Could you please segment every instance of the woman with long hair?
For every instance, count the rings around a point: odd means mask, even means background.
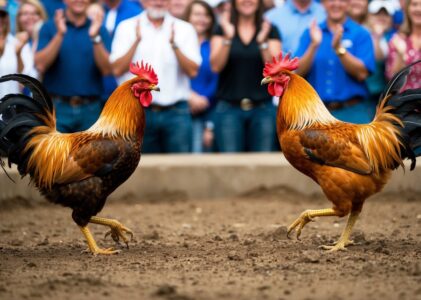
[[[37,0],[26,0],[21,2],[18,11],[16,21],[16,37],[18,45],[22,49],[20,53],[24,66],[22,73],[35,77],[38,77],[38,73],[35,68],[34,63],[34,54],[37,47],[38,33],[42,24],[47,18],[45,10],[42,4]]]
[[[394,74],[407,65],[420,59],[421,59],[421,0],[408,0],[404,9],[404,22],[398,32],[394,34],[389,44],[389,53],[386,64],[386,76],[390,79]],[[407,77],[409,78],[403,89],[414,88],[420,88],[421,74],[421,65],[417,64],[411,68],[411,75]]]
[[[185,19],[193,25],[197,33],[201,49],[202,62],[199,68],[198,75],[191,79],[191,85],[192,91],[189,100],[189,104],[192,115],[193,125],[193,135],[192,151],[195,153],[203,152],[203,150],[210,150],[213,140],[213,123],[210,117],[210,109],[214,101],[214,97],[218,78],[217,74],[212,71],[210,65],[210,38],[216,21],[215,16],[211,7],[208,3],[202,0],[195,0],[189,4],[186,10],[186,15]]]
[[[215,134],[217,150],[223,152],[254,151],[272,151],[275,146],[276,127],[275,122],[276,114],[272,99],[265,88],[260,85],[264,62],[271,60],[273,56],[280,54],[281,50],[280,36],[276,28],[263,19],[264,6],[262,0],[233,0],[230,11],[223,12],[220,18],[220,24],[216,29],[211,39],[211,66],[214,71],[220,73],[216,95],[217,102],[215,110]]]

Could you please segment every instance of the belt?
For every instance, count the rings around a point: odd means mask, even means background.
[[[96,101],[101,97],[97,96],[67,96],[51,95],[52,98],[60,100],[72,106],[77,106],[91,103]]]
[[[173,104],[167,106],[155,104],[152,104],[147,108],[155,112],[159,112],[166,111],[177,108],[177,106],[181,103],[185,101],[179,101]]]
[[[248,98],[241,98],[243,99],[233,101],[229,101],[223,100],[233,106],[239,106],[242,110],[247,111],[248,111],[256,107],[258,107],[268,103],[271,102],[271,99],[262,101],[254,101]]]
[[[344,108],[351,107],[361,102],[363,99],[359,97],[355,97],[344,101],[330,101],[325,103],[325,105],[328,109],[329,110],[336,110]]]

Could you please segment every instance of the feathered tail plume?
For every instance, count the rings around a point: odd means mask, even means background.
[[[32,137],[40,133],[46,133],[56,130],[55,115],[52,101],[44,88],[39,81],[31,77],[20,74],[13,74],[1,77],[0,82],[4,82],[14,80],[22,84],[31,91],[33,97],[29,97],[22,94],[9,94],[0,99],[0,157],[4,156],[8,157],[9,168],[12,163],[18,164],[18,169],[21,175],[26,175],[27,171],[27,165],[31,154],[31,150],[25,148]],[[2,164],[1,157],[0,164]]]
[[[407,78],[413,66],[421,62],[421,60],[418,60],[398,72],[389,82],[381,96],[382,101],[379,105],[376,118],[381,117],[379,112],[386,110],[391,114],[398,118],[402,124],[400,128],[401,144],[401,153],[400,155],[402,159],[408,158],[412,161],[410,169],[413,170],[416,164],[416,157],[421,156],[421,88],[413,89],[409,89],[401,92],[402,87],[405,85]]]

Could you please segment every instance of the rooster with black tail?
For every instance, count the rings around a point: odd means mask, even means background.
[[[28,76],[15,74],[1,77],[0,82],[11,81],[18,81],[31,91],[32,97],[19,94],[8,94],[0,100],[0,154],[7,156],[9,165],[16,164],[19,172],[22,176],[29,175],[33,183],[49,201],[69,207],[73,210],[72,217],[81,230],[86,239],[90,252],[94,254],[113,254],[120,251],[111,248],[102,250],[97,244],[87,226],[90,222],[110,227],[109,235],[118,243],[121,239],[128,245],[129,240],[127,235],[132,235],[131,231],[116,220],[102,218],[96,216],[102,209],[108,196],[131,175],[138,166],[145,125],[145,116],[143,108],[149,106],[152,100],[151,90],[159,91],[157,75],[151,67],[143,64],[131,64],[130,71],[137,76],[127,81],[115,90],[108,100],[97,122],[86,131],[69,134],[63,134],[57,131],[53,103],[43,87],[37,80]],[[0,159],[0,165],[5,163]]]

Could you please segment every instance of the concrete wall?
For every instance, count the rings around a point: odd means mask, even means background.
[[[273,188],[279,186],[284,186],[308,195],[321,193],[320,187],[311,180],[290,166],[282,154],[275,153],[273,154],[221,154],[199,155],[143,155],[139,167],[129,180],[113,193],[109,198],[133,198],[137,199],[163,197],[174,194],[190,198],[213,198],[234,196],[260,188]],[[29,183],[28,177],[22,180],[14,168],[9,173],[16,183],[11,182],[0,169],[0,200],[13,198],[18,196],[38,201],[42,199],[38,192]],[[396,192],[410,190],[421,192],[421,165],[412,172],[399,170],[395,171],[390,181],[385,188],[385,192]]]

